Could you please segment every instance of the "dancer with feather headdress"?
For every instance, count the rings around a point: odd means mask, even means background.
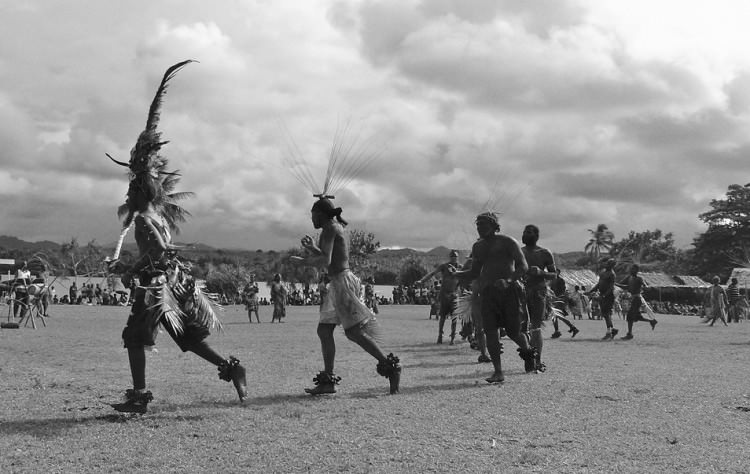
[[[316,386],[305,391],[312,395],[335,393],[335,385],[339,383],[340,377],[334,376],[335,343],[333,335],[335,327],[340,323],[344,329],[346,336],[378,360],[377,372],[390,381],[390,393],[395,395],[399,390],[401,367],[399,358],[390,353],[387,357],[381,350],[376,340],[377,328],[375,317],[371,310],[362,302],[361,283],[359,279],[349,268],[349,245],[343,229],[346,222],[341,216],[342,208],[334,208],[329,196],[322,196],[314,204],[311,210],[312,223],[315,229],[322,229],[317,246],[308,234],[301,241],[303,247],[311,254],[307,257],[295,260],[312,265],[326,265],[329,281],[328,288],[328,305],[325,312],[322,308],[317,331],[321,343],[324,365],[324,370],[313,379]]]
[[[176,248],[171,241],[171,230],[177,230],[177,222],[183,222],[188,213],[174,202],[192,193],[172,193],[179,179],[179,173],[167,171],[168,160],[158,153],[165,143],[157,129],[162,101],[168,83],[181,68],[193,61],[187,60],[171,66],[165,73],[150,107],[146,126],[132,150],[129,163],[120,162],[109,156],[113,161],[129,168],[130,180],[126,202],[118,211],[119,217],[125,216],[124,226],[113,259],[109,261],[110,272],[122,274],[122,281],[127,289],[135,278],[137,282],[133,306],[122,335],[128,354],[134,389],[126,390],[126,402],[111,405],[119,412],[145,413],[152,398],[151,392],[146,390],[145,369],[145,347],[154,345],[160,323],[183,351],[190,351],[217,366],[221,380],[233,382],[241,402],[247,397],[245,370],[235,357],[223,358],[204,341],[212,327],[221,327],[215,311],[215,305],[196,285],[188,266],[176,259]],[[125,265],[117,259],[126,233],[132,226],[140,255],[132,265]]]
[[[327,293],[321,308],[317,333],[321,343],[324,369],[314,377],[315,388],[304,389],[311,395],[329,394],[337,392],[335,386],[341,381],[334,373],[335,351],[334,330],[339,324],[343,327],[346,337],[361,347],[378,361],[376,368],[378,374],[388,379],[391,395],[399,392],[401,369],[400,359],[392,354],[385,355],[377,342],[378,328],[375,316],[363,301],[361,280],[349,269],[349,240],[343,231],[347,223],[341,216],[342,209],[333,205],[332,194],[346,186],[377,155],[369,152],[367,146],[362,147],[356,141],[345,143],[345,130],[337,130],[329,159],[322,192],[316,193],[316,185],[306,164],[294,151],[286,157],[292,174],[304,185],[313,192],[317,199],[310,210],[313,228],[322,230],[317,244],[308,234],[301,239],[302,246],[309,254],[305,257],[291,257],[295,263],[326,268],[328,280]]]

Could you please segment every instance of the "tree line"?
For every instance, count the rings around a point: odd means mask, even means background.
[[[715,274],[726,280],[734,267],[750,266],[750,183],[745,185],[731,184],[724,196],[709,203],[710,209],[697,217],[707,225],[706,230],[695,237],[691,248],[679,249],[675,247],[673,234],[659,229],[630,232],[618,241],[605,223],[589,230],[590,238],[577,258],[561,264],[568,267],[596,269],[603,258],[614,258],[623,266],[637,262],[644,271],[656,271],[674,275],[697,275],[708,281]],[[319,270],[294,264],[288,257],[305,253],[301,247],[280,251],[227,250],[187,246],[180,251],[181,259],[191,264],[194,277],[205,280],[209,290],[227,294],[240,291],[249,282],[269,283],[278,272],[288,283],[303,284],[317,281],[320,276]],[[351,228],[349,235],[351,268],[363,279],[372,278],[377,284],[410,285],[448,257],[439,255],[430,255],[407,249],[400,251],[380,251],[380,243],[373,233]],[[113,249],[98,244],[93,240],[83,244],[75,237],[64,243],[37,248],[29,246],[9,249],[0,247],[0,257],[29,261],[33,271],[45,268],[52,274],[60,276],[106,276],[105,258]],[[134,260],[138,250],[132,245],[123,249],[121,259],[126,263]]]

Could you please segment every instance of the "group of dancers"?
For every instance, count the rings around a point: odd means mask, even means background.
[[[160,324],[183,351],[194,353],[217,368],[220,379],[233,383],[241,402],[248,397],[246,371],[237,358],[218,354],[205,340],[212,328],[220,325],[212,302],[195,283],[188,266],[179,260],[171,238],[172,230],[190,214],[175,203],[189,193],[173,193],[180,175],[167,169],[168,160],[159,154],[165,143],[157,129],[162,101],[169,81],[191,60],[173,65],[165,72],[149,110],[146,126],[130,153],[129,162],[113,161],[129,169],[127,201],[118,210],[118,215],[126,217],[115,253],[109,261],[110,272],[120,274],[126,288],[135,280],[134,302],[122,335],[127,350],[133,385],[125,394],[125,401],[111,405],[119,412],[145,413],[154,396],[146,388],[146,347],[154,345]],[[547,283],[558,276],[552,253],[538,244],[540,232],[537,226],[527,225],[522,234],[523,247],[513,238],[501,233],[497,214],[488,211],[478,215],[475,220],[478,239],[473,245],[469,260],[459,269],[457,252],[451,252],[448,262],[424,277],[422,283],[436,275],[441,277],[439,332],[437,342],[442,344],[446,319],[451,317],[450,344],[455,343],[457,292],[459,287],[471,289],[472,298],[469,305],[480,362],[492,362],[494,370],[487,382],[503,383],[501,331],[517,344],[526,372],[544,372],[542,325],[549,314],[569,325],[573,337],[579,332],[554,306]],[[336,347],[334,337],[335,326],[341,325],[347,338],[356,343],[376,360],[376,372],[388,380],[391,395],[399,392],[402,367],[398,357],[381,349],[377,339],[378,325],[373,312],[363,301],[361,281],[349,268],[349,242],[344,230],[347,223],[342,216],[342,208],[334,206],[326,184],[311,208],[312,226],[321,232],[317,242],[307,235],[300,240],[307,255],[290,257],[298,264],[325,268],[328,281],[317,328],[324,368],[313,378],[314,386],[305,390],[311,395],[334,394],[341,379],[334,372]],[[611,319],[615,284],[626,286],[633,298],[628,315],[628,335],[623,339],[631,339],[633,323],[644,319],[639,311],[643,281],[635,264],[624,282],[615,282],[614,262],[608,260],[596,286],[587,293],[599,292],[601,311],[607,326],[606,339],[613,339],[617,333]],[[119,260],[119,251],[126,233],[133,227],[139,257],[127,264]],[[275,308],[274,317],[281,319],[283,309]]]
[[[550,251],[538,245],[541,230],[535,225],[526,225],[522,235],[522,247],[514,238],[499,233],[500,227],[496,213],[486,212],[476,216],[476,226],[479,237],[466,263],[459,270],[458,251],[452,250],[449,255],[449,262],[442,264],[417,282],[421,284],[438,275],[442,278],[439,295],[439,325],[437,343],[443,343],[444,326],[447,319],[451,319],[450,345],[454,343],[458,318],[470,323],[473,328],[473,344],[480,352],[477,362],[492,362],[495,371],[486,381],[496,383],[504,381],[501,360],[502,346],[498,335],[504,334],[518,345],[518,352],[524,362],[526,372],[544,372],[546,367],[542,360],[543,340],[542,331],[544,319],[552,319],[555,330],[551,338],[560,337],[558,320],[566,324],[573,338],[581,331],[564,316],[566,288]],[[618,282],[614,271],[616,261],[608,258],[596,284],[586,295],[598,294],[601,312],[606,325],[604,340],[613,340],[618,333],[611,320],[615,297],[615,287],[626,289],[632,297],[627,316],[628,332],[621,340],[633,339],[633,325],[639,321],[648,322],[653,330],[657,323],[656,319],[644,317],[642,313],[644,302],[642,293],[645,283],[636,264],[631,265],[629,276]],[[461,302],[460,292],[467,290],[470,300]],[[557,283],[550,288],[549,282]]]

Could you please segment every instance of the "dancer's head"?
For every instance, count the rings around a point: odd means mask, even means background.
[[[314,228],[321,228],[326,221],[336,218],[338,222],[345,226],[348,223],[341,217],[342,209],[340,208],[335,208],[332,202],[329,198],[322,197],[313,204],[311,211],[311,217]]]
[[[499,231],[500,227],[497,214],[491,211],[487,211],[480,214],[476,217],[475,222],[477,231],[480,237],[484,238],[493,235]]]
[[[538,227],[532,224],[528,224],[524,229],[522,236],[522,241],[525,245],[534,246],[538,241],[540,235]]]

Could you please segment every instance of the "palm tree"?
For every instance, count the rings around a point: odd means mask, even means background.
[[[591,235],[591,237],[584,250],[588,253],[593,262],[598,262],[603,250],[609,252],[614,244],[614,235],[608,228],[606,224],[598,224],[595,230],[588,229]]]

